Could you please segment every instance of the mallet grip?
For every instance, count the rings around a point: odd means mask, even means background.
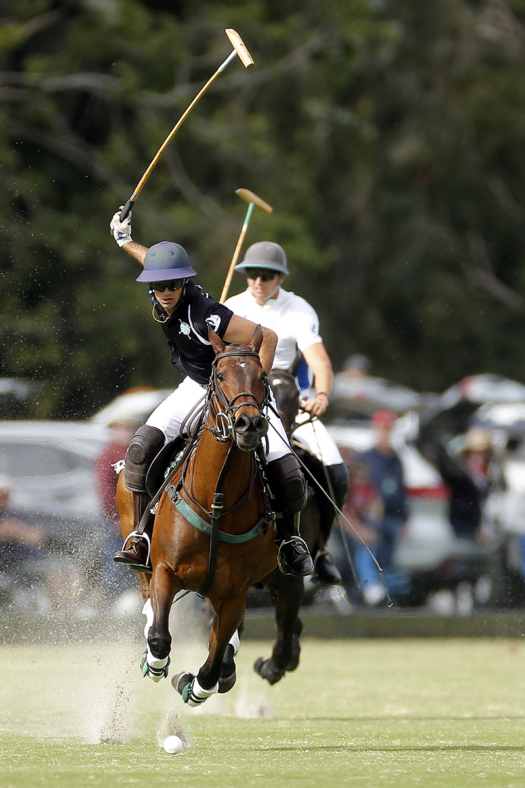
[[[244,66],[248,69],[252,68],[254,65],[254,61],[239,34],[233,29],[225,29],[225,32]]]
[[[124,221],[131,211],[134,205],[134,201],[131,197],[126,203],[123,208],[120,214],[120,222]]]

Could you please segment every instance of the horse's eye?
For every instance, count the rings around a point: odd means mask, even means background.
[[[225,381],[225,377],[222,373],[218,373],[217,375],[217,379],[219,382],[223,382]]]

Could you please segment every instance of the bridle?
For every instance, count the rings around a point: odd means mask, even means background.
[[[267,419],[264,415],[263,410],[269,403],[270,395],[270,388],[266,375],[264,379],[264,394],[262,403],[259,402],[255,395],[250,392],[240,392],[229,401],[220,385],[219,377],[220,373],[217,368],[217,362],[224,358],[250,356],[259,359],[259,355],[255,351],[238,349],[234,351],[226,351],[217,355],[212,363],[212,372],[208,386],[207,399],[215,424],[206,424],[218,442],[224,442],[235,439],[235,427],[236,415],[239,409],[245,406],[255,407],[260,416],[266,423],[266,432],[268,428]]]

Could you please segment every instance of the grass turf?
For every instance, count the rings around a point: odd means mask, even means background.
[[[525,701],[523,691],[524,644],[518,641],[488,640],[409,640],[319,641],[304,639],[300,668],[272,688],[252,671],[254,659],[269,654],[269,643],[244,642],[238,656],[238,683],[228,695],[212,697],[201,709],[188,709],[166,680],[157,685],[141,677],[138,667],[142,649],[140,644],[105,645],[98,643],[63,646],[0,646],[2,689],[0,696],[0,787],[5,788],[73,788],[146,785],[150,788],[161,786],[246,788],[253,785],[275,788],[298,785],[302,788],[441,786],[482,786],[516,788],[525,787]],[[196,670],[206,656],[205,642],[174,642],[171,674],[183,669]],[[171,732],[180,734],[188,744],[180,755],[166,755],[158,743]]]

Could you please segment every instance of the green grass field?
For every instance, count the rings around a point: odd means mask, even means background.
[[[5,788],[64,788],[130,786],[168,786],[246,788],[253,785],[332,788],[337,786],[400,787],[525,786],[525,724],[524,669],[525,643],[509,640],[405,640],[325,641],[304,639],[301,668],[272,688],[252,671],[253,660],[269,653],[269,643],[245,642],[238,656],[238,684],[228,695],[212,697],[200,710],[188,709],[166,680],[157,685],[141,677],[138,666],[142,650],[141,643],[116,645],[82,644],[66,647],[29,645],[0,647],[2,686],[0,705],[0,787]],[[204,660],[206,648],[203,638],[174,645],[172,673],[183,669],[195,670]],[[188,745],[179,755],[169,756],[158,744],[170,732],[180,732]]]

